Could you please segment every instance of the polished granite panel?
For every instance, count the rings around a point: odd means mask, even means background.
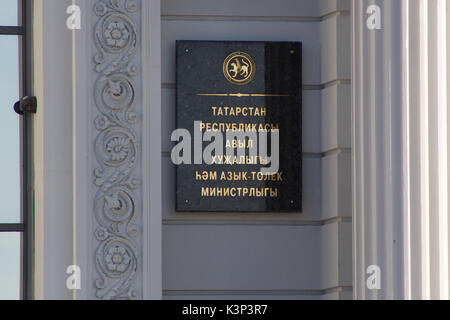
[[[300,42],[253,42],[211,41],[177,41],[177,128],[187,129],[192,136],[191,161],[194,162],[194,121],[200,121],[206,126],[202,132],[198,131],[196,136],[201,136],[208,127],[221,131],[228,126],[248,125],[259,130],[260,126],[278,125],[280,138],[280,163],[279,174],[267,179],[262,179],[258,173],[264,164],[251,164],[229,163],[231,158],[226,159],[225,164],[181,164],[176,167],[176,211],[231,212],[301,212],[302,189],[301,102],[302,47]],[[257,139],[247,140],[245,147],[260,146],[259,132],[255,132]],[[224,153],[227,140],[232,146],[232,141],[225,138],[226,133],[222,132],[224,136]],[[204,141],[201,147],[203,151],[211,142]],[[245,155],[250,157],[250,152],[247,147]],[[269,142],[268,150],[270,155],[271,146]],[[267,134],[270,141],[270,130]],[[241,157],[232,159],[239,161]],[[229,180],[230,174],[234,178]],[[260,148],[254,151],[261,152]]]

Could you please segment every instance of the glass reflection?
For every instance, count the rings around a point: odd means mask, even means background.
[[[18,24],[18,10],[19,4],[18,6],[19,1],[17,0],[1,0],[0,21],[0,26],[17,26]]]
[[[19,99],[19,36],[0,36],[0,68],[0,136],[4,137],[1,147],[0,168],[0,175],[1,179],[0,188],[0,223],[20,223],[20,146],[19,117],[12,109],[14,102]]]
[[[20,300],[20,295],[20,245],[21,233],[0,233],[0,300]]]

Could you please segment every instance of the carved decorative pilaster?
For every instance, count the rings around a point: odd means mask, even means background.
[[[94,58],[95,66],[95,78],[94,99],[95,103],[94,130],[95,138],[94,147],[95,157],[93,182],[96,192],[94,196],[94,266],[94,285],[95,297],[101,299],[142,299],[142,207],[141,203],[142,193],[140,177],[141,173],[141,99],[140,53],[140,1],[122,0],[96,0],[94,6],[94,39],[96,51]]]

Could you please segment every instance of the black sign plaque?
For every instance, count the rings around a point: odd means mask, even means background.
[[[177,41],[177,69],[176,128],[187,130],[191,135],[189,152],[174,148],[171,155],[178,154],[187,160],[176,166],[176,210],[182,212],[300,212],[302,208],[302,115],[301,101],[302,47],[300,42],[250,42],[218,41]],[[223,155],[214,151],[210,163],[195,156],[197,150],[207,153],[208,147],[216,138],[205,139],[207,131],[223,134]],[[263,174],[260,168],[269,168],[273,164],[275,133],[279,136],[279,159],[276,172]],[[250,133],[242,139],[226,134],[240,131]],[[227,156],[225,148],[236,148],[235,156]],[[269,141],[266,148],[261,147],[264,141]],[[183,140],[175,140],[175,146]]]

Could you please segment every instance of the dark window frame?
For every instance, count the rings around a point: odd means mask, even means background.
[[[22,238],[21,245],[21,299],[28,300],[33,298],[33,255],[34,249],[33,244],[34,232],[34,203],[32,147],[31,114],[26,114],[21,117],[20,123],[21,133],[21,212],[22,222],[11,224],[0,223],[0,232],[20,233]],[[0,37],[3,35],[15,35],[21,37],[19,52],[21,54],[19,66],[20,88],[20,95],[23,97],[32,95],[31,24],[32,0],[18,0],[18,15],[20,15],[21,26],[0,26]],[[11,112],[14,112],[12,105]]]

